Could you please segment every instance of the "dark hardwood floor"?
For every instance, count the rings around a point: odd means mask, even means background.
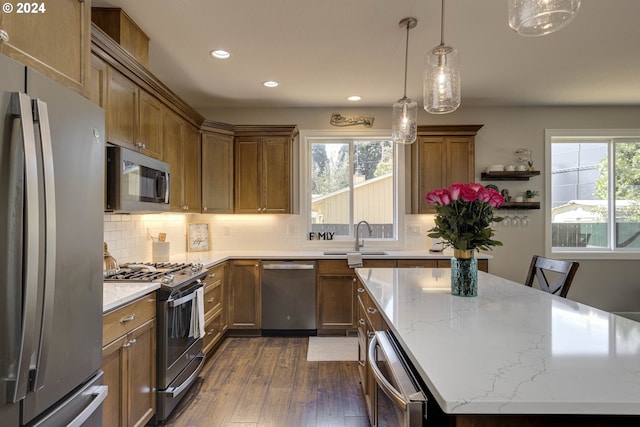
[[[369,423],[360,386],[356,362],[310,362],[306,360],[308,337],[259,337],[255,338],[227,338],[215,352],[205,366],[200,378],[167,421],[166,426],[213,427],[221,426],[240,427],[368,427]]]

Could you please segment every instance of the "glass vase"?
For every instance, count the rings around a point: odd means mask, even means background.
[[[471,297],[477,296],[477,274],[478,270],[477,261],[472,250],[460,250],[454,249],[454,256],[451,260],[451,294],[456,296]]]

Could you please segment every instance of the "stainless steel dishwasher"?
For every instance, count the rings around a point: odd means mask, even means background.
[[[262,335],[313,335],[317,334],[316,321],[316,261],[262,261]]]

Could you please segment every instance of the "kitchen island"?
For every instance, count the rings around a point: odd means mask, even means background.
[[[426,388],[430,399],[435,400],[450,425],[494,426],[499,425],[640,425],[640,373],[640,323],[562,298],[483,272],[478,275],[478,296],[471,299],[450,295],[450,269],[375,269],[359,268],[356,272]]]

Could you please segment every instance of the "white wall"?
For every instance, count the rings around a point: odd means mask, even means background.
[[[501,188],[508,186],[512,195],[527,189],[544,192],[544,129],[640,128],[640,107],[600,108],[463,108],[449,115],[432,116],[421,110],[419,124],[484,124],[476,139],[476,180],[480,181],[480,172],[489,164],[509,164],[515,162],[515,150],[523,146],[534,150],[534,167],[543,171],[540,177],[534,177],[528,182],[495,182]],[[230,251],[243,250],[296,250],[304,246],[301,233],[306,233],[304,219],[297,215],[166,215],[134,216],[130,219],[113,220],[114,215],[105,215],[105,239],[110,245],[111,253],[120,262],[151,259],[151,242],[147,237],[147,227],[154,236],[160,231],[168,232],[172,255],[185,252],[186,222],[210,222],[212,246],[216,250]],[[608,311],[625,312],[640,312],[640,261],[627,261],[580,260],[581,264],[569,294],[570,298]],[[505,244],[493,250],[494,259],[490,263],[490,272],[520,282],[524,281],[532,254],[544,254],[544,198],[541,198],[542,209],[526,211],[502,211],[504,215],[529,215],[529,227],[496,227],[497,238]],[[375,117],[374,129],[390,129],[391,107],[387,109],[326,109],[202,110],[202,114],[209,119],[236,124],[297,124],[300,130],[338,129],[328,125],[331,113],[371,115]],[[425,249],[430,246],[425,232],[433,225],[429,215],[405,215],[404,249]],[[408,226],[420,226],[422,235],[413,235],[408,232]]]

